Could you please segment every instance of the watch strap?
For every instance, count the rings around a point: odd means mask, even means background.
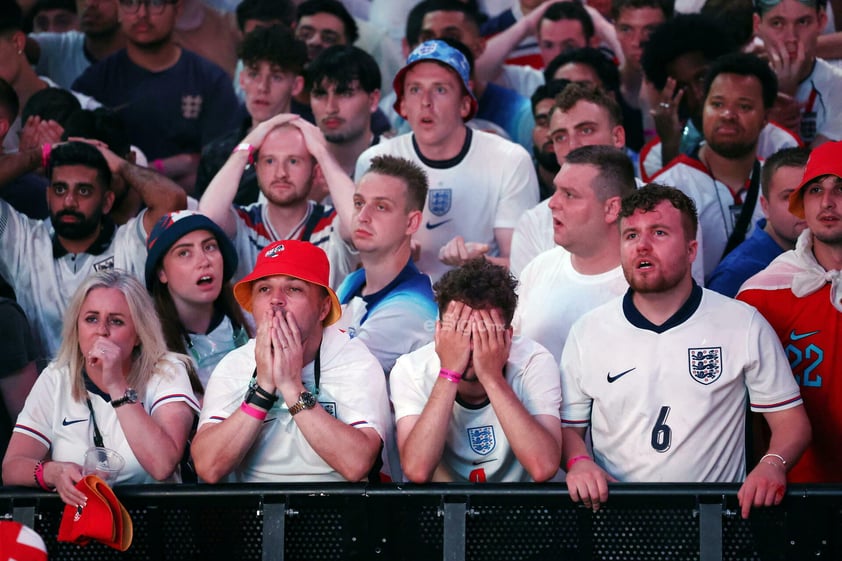
[[[111,401],[112,408],[117,408],[128,403],[135,403],[138,401],[137,394],[132,388],[128,388],[122,397]]]
[[[274,401],[267,399],[262,396],[255,390],[251,389],[247,393],[245,397],[245,403],[257,406],[268,411],[274,405]]]
[[[307,392],[301,392],[303,393],[299,396],[299,400],[289,408],[289,412],[291,416],[293,416],[302,411],[306,409],[311,409],[315,407],[316,401],[315,397],[311,393]],[[309,397],[309,399],[305,399],[305,396]]]

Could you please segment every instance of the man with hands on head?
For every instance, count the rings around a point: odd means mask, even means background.
[[[434,287],[442,319],[436,325],[435,341],[399,359],[391,372],[390,387],[397,425],[398,446],[405,477],[412,482],[445,481],[501,482],[546,481],[558,472],[561,444],[559,413],[561,394],[557,365],[549,353],[531,340],[512,336],[511,321],[517,301],[514,279],[505,268],[478,257],[445,274]]]
[[[219,225],[235,244],[240,265],[234,279],[245,277],[261,250],[273,242],[285,239],[308,241],[324,250],[331,264],[330,286],[337,286],[346,275],[355,268],[358,259],[348,243],[353,204],[354,184],[329,151],[325,137],[316,126],[293,114],[279,114],[255,126],[245,137],[211,181],[199,202],[199,210]],[[233,204],[239,182],[246,167],[254,165],[263,200],[247,206]],[[323,196],[313,192],[314,186],[324,182],[330,189],[335,208],[317,203]],[[343,220],[334,222],[341,215]]]
[[[572,327],[562,355],[561,375],[566,398],[562,408],[563,454],[570,497],[595,510],[608,499],[608,482],[744,482],[737,496],[744,519],[752,507],[779,504],[786,490],[786,471],[794,465],[810,441],[810,425],[784,352],[772,328],[756,309],[698,286],[691,276],[691,263],[696,257],[698,219],[693,201],[677,189],[650,184],[623,199],[620,215],[621,263],[630,287],[626,295],[589,312]],[[772,432],[766,453],[746,476],[744,435],[747,399],[753,411],[762,413]],[[589,424],[593,441],[593,458],[589,455],[583,439]],[[612,342],[612,353],[599,352],[607,339]]]
[[[360,481],[372,470],[388,437],[390,416],[382,367],[364,345],[332,326],[342,313],[335,293],[328,287],[329,267],[324,251],[306,242],[287,240],[271,244],[260,253],[254,271],[234,287],[237,302],[257,320],[257,338],[226,355],[211,375],[192,452],[198,476],[211,484],[226,479],[231,482]]]

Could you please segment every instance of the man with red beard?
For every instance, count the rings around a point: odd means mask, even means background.
[[[294,114],[279,114],[255,126],[229,156],[225,163],[209,184],[199,203],[199,210],[219,225],[236,245],[240,265],[233,279],[239,279],[246,275],[262,250],[272,242],[288,239],[307,241],[324,249],[330,263],[330,286],[337,286],[347,274],[356,268],[358,257],[351,249],[349,227],[353,210],[354,184],[328,150],[324,136],[318,128]],[[254,166],[263,199],[246,207],[234,203],[237,187],[245,169]],[[311,198],[312,187],[315,181],[323,182],[329,187],[335,207],[322,205]],[[342,232],[334,220],[342,215]]]
[[[654,178],[658,183],[679,188],[692,199],[699,210],[700,226],[697,239],[699,258],[693,263],[693,276],[699,283],[706,282],[724,255],[739,244],[763,215],[758,203],[761,167],[756,155],[760,133],[768,121],[767,115],[777,95],[777,81],[768,64],[753,55],[734,53],[722,57],[713,64],[705,79],[702,125],[705,143],[691,156],[681,154]]]
[[[839,446],[842,429],[842,417],[839,412],[839,401],[842,390],[839,374],[842,370],[840,343],[842,339],[842,188],[842,142],[824,143],[812,152],[800,184],[790,196],[790,212],[806,220],[808,228],[799,237],[795,248],[779,256],[764,270],[746,282],[737,297],[757,308],[772,325],[786,349],[796,381],[800,386],[815,434],[813,443],[789,475],[789,480],[796,482],[842,482],[842,451]]]
[[[691,265],[697,254],[696,230],[699,226],[693,201],[677,189],[651,184],[624,198],[620,212],[621,264],[631,289],[624,295],[583,316],[572,328],[561,359],[562,386],[565,392],[562,406],[563,452],[570,498],[596,510],[608,497],[607,482],[744,482],[738,494],[743,517],[747,517],[751,508],[780,503],[786,488],[786,472],[798,459],[810,440],[810,426],[784,353],[773,330],[756,309],[697,286],[691,275]],[[745,405],[764,416],[773,433],[765,455],[746,476],[745,447]],[[583,439],[589,424],[593,441],[593,458],[589,455]],[[603,352],[608,340],[612,352]]]

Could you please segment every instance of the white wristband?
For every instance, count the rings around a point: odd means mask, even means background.
[[[785,469],[787,465],[787,461],[780,455],[775,453],[768,453],[761,457],[760,462],[762,462],[767,458],[772,457],[778,459],[781,463]],[[778,465],[771,462],[764,462],[773,465]]]

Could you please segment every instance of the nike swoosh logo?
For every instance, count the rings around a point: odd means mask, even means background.
[[[69,426],[78,423],[87,421],[89,419],[69,420],[65,417],[62,422],[63,427],[64,426]]]
[[[428,230],[432,230],[437,228],[452,221],[454,219],[448,219],[443,221],[435,223],[428,222],[426,223],[426,227]]]
[[[607,379],[608,383],[612,383],[630,372],[635,370],[637,368],[635,367],[622,372],[612,377],[610,373],[610,371],[607,375]]]
[[[479,465],[492,462],[497,460],[497,458],[494,458],[490,459],[473,461],[472,464],[475,465]]]
[[[792,330],[790,334],[790,339],[793,341],[797,341],[816,334],[820,332],[818,331],[813,331],[801,334],[797,334],[795,330]]]

